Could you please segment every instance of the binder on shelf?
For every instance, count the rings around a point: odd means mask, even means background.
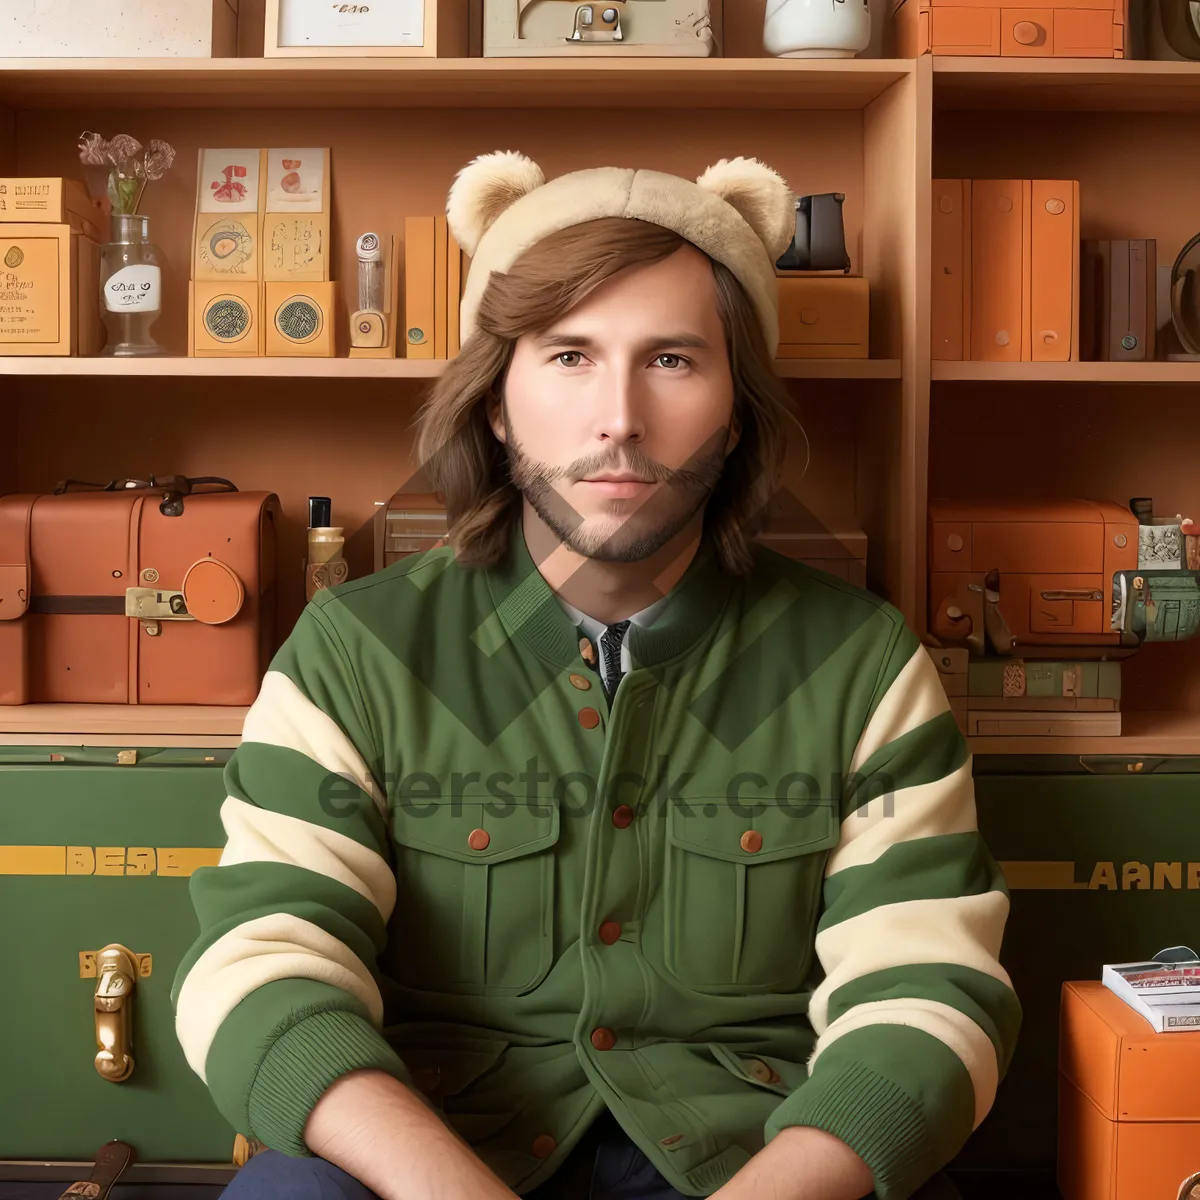
[[[435,355],[435,216],[405,216],[405,303],[406,357],[414,359],[433,359]]]
[[[436,214],[434,221],[434,359],[447,359],[448,237],[448,226],[445,214]]]
[[[931,230],[931,359],[941,360],[1069,362],[1079,360],[1080,335],[1079,308],[1079,183],[1069,180],[934,179]]]
[[[447,324],[447,356],[451,358],[456,357],[461,348],[460,337],[460,309],[464,276],[461,248],[452,234],[448,232]]]

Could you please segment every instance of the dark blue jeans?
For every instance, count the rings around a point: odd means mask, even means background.
[[[596,1122],[550,1180],[525,1195],[525,1200],[684,1200],[684,1196],[669,1185],[608,1113]],[[349,1175],[324,1159],[290,1157],[274,1151],[264,1151],[249,1159],[222,1194],[222,1200],[376,1200],[375,1194]],[[912,1200],[959,1200],[959,1194],[945,1176],[938,1175],[923,1188]]]

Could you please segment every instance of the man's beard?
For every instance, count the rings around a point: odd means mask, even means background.
[[[502,414],[507,438],[505,446],[512,481],[541,519],[568,549],[587,558],[609,562],[637,562],[654,555],[684,528],[707,501],[720,478],[725,461],[728,427],[722,427],[680,468],[673,470],[646,456],[636,443],[612,452],[578,460],[566,467],[556,467],[535,461],[523,453],[504,410]],[[631,472],[654,483],[649,497],[610,499],[608,516],[584,519],[553,486],[560,480],[578,481],[605,471]]]

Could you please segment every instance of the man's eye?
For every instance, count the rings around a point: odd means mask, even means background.
[[[577,362],[564,362],[563,359],[572,359],[579,360],[581,356],[580,352],[570,351],[559,353],[554,359],[562,365],[569,367],[577,365]]]
[[[667,353],[657,356],[655,361],[662,364],[668,369],[674,370],[688,361],[681,356]],[[670,360],[665,362],[662,360]]]

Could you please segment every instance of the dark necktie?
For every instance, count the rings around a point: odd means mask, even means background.
[[[601,640],[601,650],[603,655],[605,680],[604,688],[610,706],[623,673],[621,669],[621,648],[623,640],[631,622],[627,619],[609,626]]]

